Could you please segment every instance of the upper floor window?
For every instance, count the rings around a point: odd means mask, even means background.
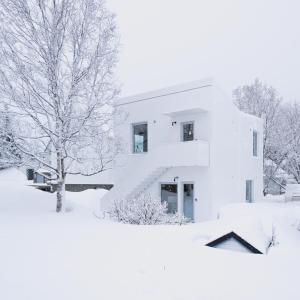
[[[258,132],[254,130],[253,133],[253,156],[257,157],[258,155]]]
[[[148,127],[147,123],[140,123],[138,124],[133,124],[133,153],[143,153],[148,151]]]
[[[182,141],[190,141],[194,140],[194,122],[186,122],[182,123]]]

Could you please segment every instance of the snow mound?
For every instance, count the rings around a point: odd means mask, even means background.
[[[0,208],[1,212],[20,212],[32,215],[37,213],[48,212],[54,212],[56,208],[56,195],[54,192],[53,194],[39,190],[31,186],[27,186],[28,182],[25,175],[17,169],[12,168],[0,171]],[[95,190],[88,190],[81,192],[66,192],[67,206],[69,210],[75,210],[79,212],[86,212],[93,213],[95,203],[105,194],[106,190],[99,189]]]
[[[22,182],[25,183],[26,181],[26,177],[24,173],[17,169],[13,168],[7,168],[9,169],[0,170],[0,182],[13,182],[18,183]]]
[[[3,212],[33,212],[53,211],[55,207],[55,198],[53,194],[47,193],[36,189],[32,187],[27,186],[26,178],[24,174],[18,170],[14,169],[8,169],[0,172],[0,188],[1,192],[0,203],[0,210]]]
[[[81,192],[67,192],[67,198],[70,199],[71,203],[70,204],[71,208],[78,207],[86,209],[93,211],[95,211],[98,204],[99,199],[100,199],[106,194],[107,190],[103,189],[91,189]]]

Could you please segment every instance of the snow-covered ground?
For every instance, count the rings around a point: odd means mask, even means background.
[[[228,206],[221,211],[219,221],[181,226],[140,226],[124,225],[98,219],[93,216],[91,208],[93,201],[102,196],[104,192],[95,190],[78,193],[67,193],[71,210],[64,214],[59,215],[55,213],[55,195],[45,193],[27,186],[22,174],[14,170],[0,172],[0,299],[7,300],[80,300],[100,299],[145,300],[149,299],[162,300],[169,300],[258,299],[300,299],[299,279],[300,261],[300,232],[296,229],[297,221],[300,217],[300,207],[297,203],[287,204],[280,202]],[[221,231],[253,217],[262,221],[262,229],[267,235],[271,230],[271,223],[275,224],[278,245],[270,249],[267,255],[256,255],[215,249],[204,246],[214,232]]]

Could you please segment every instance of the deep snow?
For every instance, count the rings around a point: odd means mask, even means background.
[[[68,193],[70,212],[59,215],[55,213],[55,195],[42,192],[26,186],[26,182],[17,170],[0,172],[0,299],[53,300],[61,300],[120,299],[124,300],[147,299],[165,300],[256,299],[300,299],[298,277],[300,266],[300,232],[296,229],[297,221],[300,217],[300,206],[296,203],[270,203],[235,205],[228,206],[220,212],[221,220],[183,226],[140,226],[124,225],[98,219],[93,216],[91,206],[104,192],[95,190],[78,193]],[[263,232],[270,233],[271,224],[275,223],[278,245],[270,250],[267,255],[248,254],[215,249],[203,246],[213,235],[231,226],[237,226],[243,220],[254,217],[262,221]]]

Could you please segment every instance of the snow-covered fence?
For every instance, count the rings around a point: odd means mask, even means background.
[[[286,188],[285,201],[300,201],[300,184],[288,184]]]

